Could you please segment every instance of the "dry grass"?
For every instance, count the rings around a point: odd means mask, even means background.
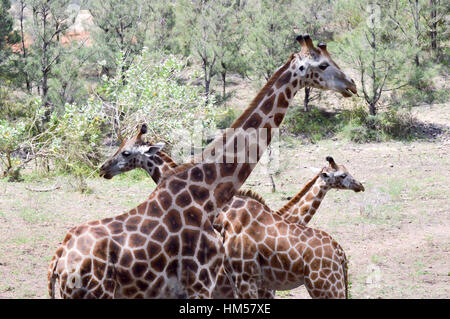
[[[272,194],[270,180],[260,165],[244,186],[262,194],[270,206],[276,210],[286,201],[286,197],[294,195],[313,173],[307,168],[325,166],[325,156],[332,155],[338,163],[344,164],[355,177],[364,182],[366,189],[365,193],[355,193],[348,191],[330,191],[310,225],[328,232],[343,246],[350,260],[349,267],[352,298],[449,298],[450,242],[450,188],[448,180],[450,139],[445,135],[434,142],[419,141],[408,143],[394,142],[379,144],[356,144],[340,141],[324,141],[314,145],[304,145],[292,138],[288,138],[281,149],[280,169],[275,178],[277,192]],[[96,178],[86,181],[91,193],[83,194],[73,190],[69,177],[59,177],[62,188],[51,192],[32,192],[25,188],[49,188],[56,183],[54,179],[36,179],[21,183],[10,183],[0,179],[0,298],[47,298],[46,277],[48,262],[68,229],[82,222],[122,213],[143,201],[154,188],[154,184],[148,179],[137,180],[128,176],[122,176],[111,181]],[[433,119],[431,112],[442,121],[441,112],[448,111],[449,107],[445,105],[438,108],[426,108],[417,111],[418,117],[422,111],[428,121]],[[279,293],[279,298],[309,298],[304,287]]]

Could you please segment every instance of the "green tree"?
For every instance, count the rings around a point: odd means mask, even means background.
[[[365,1],[355,4],[359,6],[361,14],[361,21],[355,29],[345,35],[342,47],[343,52],[342,56],[350,60],[357,69],[360,75],[361,87],[364,99],[368,106],[370,115],[375,115],[377,112],[377,107],[383,93],[394,90],[407,85],[407,77],[405,77],[405,72],[412,61],[413,51],[408,38],[403,36],[400,32],[396,32],[398,27],[392,17],[395,13],[396,8],[382,1]]]
[[[78,11],[72,7],[69,7],[71,1],[67,0],[30,0],[29,6],[32,11],[32,24],[29,30],[32,36],[32,43],[31,47],[32,55],[29,56],[30,64],[34,65],[37,78],[35,79],[45,112],[42,121],[41,126],[48,122],[51,114],[56,106],[50,99],[49,92],[50,89],[49,82],[53,75],[53,70],[55,66],[59,64],[63,55],[68,53],[60,42],[61,38],[75,22]]]
[[[9,11],[11,7],[11,4],[9,0],[0,0],[0,76],[6,76],[9,72],[7,64],[8,60],[12,53],[11,45],[20,42],[20,37],[17,32],[13,31],[13,18]]]
[[[120,53],[121,61],[122,73],[130,66],[135,56],[139,54],[143,48],[152,14],[153,10],[151,5],[153,1],[147,0],[111,0],[109,1],[99,0],[88,1],[88,9],[93,17],[93,21],[96,27],[93,31],[93,36],[95,40],[95,48],[93,48],[98,54],[98,60],[102,62],[103,72],[108,76],[113,75],[116,70],[116,58]]]

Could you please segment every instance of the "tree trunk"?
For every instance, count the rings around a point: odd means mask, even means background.
[[[369,114],[373,116],[376,115],[376,102],[372,101],[369,104]]]
[[[222,99],[225,100],[226,92],[226,71],[222,72],[221,71],[222,83]]]
[[[431,32],[430,30],[431,46],[432,49],[435,53],[437,50],[437,11],[436,6],[437,8],[436,0],[430,0],[430,6],[431,12],[430,16],[431,20]]]
[[[305,87],[305,91],[304,104],[304,110],[305,112],[309,112],[310,111],[309,102],[310,98],[310,94],[311,88],[309,87]]]

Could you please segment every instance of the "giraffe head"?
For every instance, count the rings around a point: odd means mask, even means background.
[[[100,176],[109,179],[118,174],[132,170],[136,168],[142,168],[150,172],[162,164],[162,159],[155,155],[166,145],[163,143],[152,144],[143,140],[142,136],[147,132],[147,126],[143,124],[136,135],[127,140],[123,140],[119,149],[100,167]]]
[[[328,167],[324,167],[321,172],[319,177],[322,183],[327,186],[331,188],[352,190],[356,192],[365,191],[364,186],[350,174],[344,165],[340,165],[336,164],[334,160],[331,156],[327,156],[326,159],[329,163]]]
[[[355,82],[343,72],[337,64],[332,59],[324,43],[320,43],[316,48],[308,34],[303,36],[297,36],[296,40],[301,44],[301,51],[292,55],[291,60],[291,68],[296,73],[297,71],[304,81],[303,85],[309,87],[317,88],[323,90],[332,90],[342,94],[345,97],[349,97],[357,93],[357,90]]]

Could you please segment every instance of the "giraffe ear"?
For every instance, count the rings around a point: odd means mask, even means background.
[[[164,148],[165,144],[166,143],[156,143],[158,144],[150,145],[146,146],[146,149],[144,153],[147,156],[152,156],[156,154],[158,152]]]

